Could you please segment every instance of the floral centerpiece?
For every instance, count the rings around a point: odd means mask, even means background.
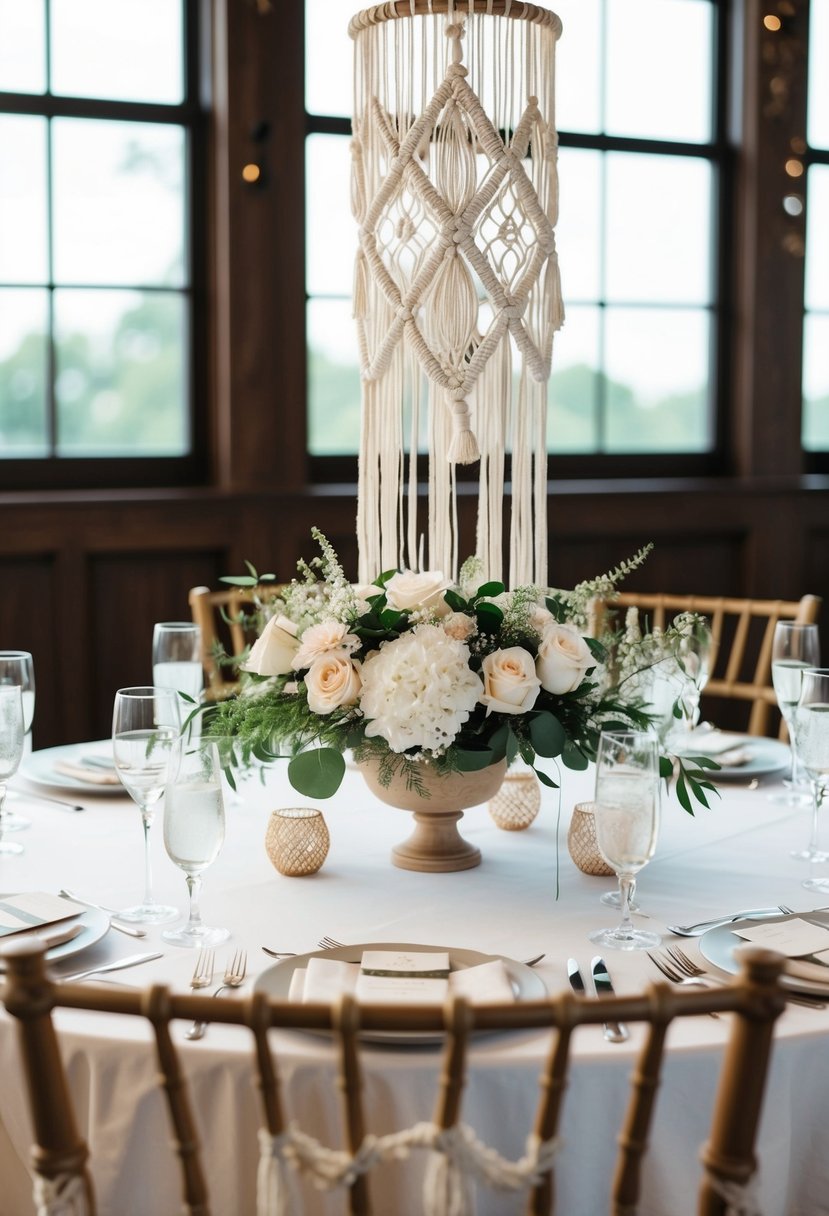
[[[653,720],[640,686],[631,676],[656,662],[653,642],[640,636],[638,646],[627,631],[621,671],[611,662],[614,633],[590,637],[590,620],[596,604],[613,598],[618,581],[645,561],[650,545],[609,573],[565,591],[525,586],[508,592],[501,583],[483,580],[478,562],[467,561],[455,585],[440,572],[388,571],[366,586],[351,585],[326,537],[312,530],[322,554],[310,564],[300,562],[298,578],[266,602],[268,618],[257,641],[239,663],[244,678],[240,696],[209,708],[209,731],[237,737],[243,763],[289,757],[288,776],[295,789],[312,799],[332,796],[340,786],[345,769],[344,753],[350,750],[358,763],[374,759],[382,786],[403,779],[408,788],[428,798],[424,774],[471,774],[520,757],[546,786],[558,787],[549,765],[583,770],[595,756],[601,729],[646,729]],[[688,769],[680,760],[682,785],[704,803],[709,784],[699,767]],[[669,627],[660,638],[659,657],[683,638]],[[264,582],[253,569],[251,575],[224,581],[250,586]],[[663,757],[663,774],[670,775],[674,761]]]

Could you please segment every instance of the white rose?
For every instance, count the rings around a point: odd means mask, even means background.
[[[371,608],[370,599],[383,594],[382,589],[375,584],[359,583],[351,585],[351,589],[355,597],[357,611],[360,616],[364,615],[369,612]]]
[[[475,618],[467,614],[458,612],[451,612],[441,621],[444,632],[450,637],[459,641],[466,641],[476,630],[477,626]]]
[[[541,636],[549,624],[555,620],[552,613],[543,604],[534,604],[529,611],[529,621],[533,629]]]
[[[299,642],[296,636],[297,626],[285,616],[281,615],[269,620],[260,636],[254,644],[247,660],[242,666],[242,670],[263,676],[275,676],[287,674],[292,670],[294,657],[299,647]]]
[[[574,691],[581,683],[587,669],[597,665],[584,638],[573,625],[555,623],[547,626],[541,638],[536,663],[536,671],[545,690],[556,695],[561,695]]]
[[[304,678],[307,691],[308,707],[315,713],[326,714],[339,707],[355,704],[359,696],[361,687],[360,664],[354,661],[344,652],[330,652],[314,660]]]
[[[388,605],[400,611],[412,611],[416,609],[430,609],[441,615],[445,614],[449,610],[443,598],[443,592],[451,586],[451,580],[445,578],[442,571],[426,571],[418,573],[409,570],[393,574],[386,585],[385,590]]]
[[[536,673],[533,656],[522,647],[511,647],[488,654],[482,662],[482,672],[484,683],[484,692],[479,698],[480,702],[487,706],[487,714],[495,711],[510,714],[518,714],[528,711],[536,701],[541,682]]]
[[[332,620],[319,623],[306,629],[302,636],[299,649],[294,657],[292,666],[294,670],[301,670],[310,666],[315,659],[328,652],[338,650],[350,654],[361,645],[359,637],[348,632],[348,626],[338,621]]]

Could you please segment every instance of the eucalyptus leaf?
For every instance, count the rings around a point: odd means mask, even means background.
[[[479,587],[476,593],[475,599],[484,598],[494,598],[504,593],[505,587],[503,583],[496,581],[492,581],[486,583]]]
[[[455,753],[458,769],[462,772],[472,772],[479,771],[492,765],[497,759],[491,750],[469,750],[457,748]]]
[[[529,727],[530,739],[537,754],[546,758],[552,758],[560,755],[567,741],[566,731],[558,719],[548,711],[543,711],[532,716]]]
[[[345,772],[345,762],[342,753],[332,748],[316,748],[311,750],[299,753],[291,759],[288,765],[288,775],[291,785],[300,793],[311,798],[329,798],[338,790]]]
[[[552,789],[558,789],[559,787],[557,783],[544,772],[541,770],[536,768],[534,770],[540,782],[545,786]]]
[[[508,728],[508,735],[505,750],[505,755],[508,766],[512,764],[518,753],[519,745],[519,740],[512,730]]]
[[[561,754],[562,761],[566,767],[574,771],[583,771],[587,769],[589,762],[587,755],[574,743],[568,739],[564,745]]]
[[[673,762],[670,756],[659,755],[659,776],[668,781],[673,775]]]
[[[443,592],[443,597],[447,605],[455,612],[467,612],[469,606],[466,600],[459,594],[452,589],[448,589]]]

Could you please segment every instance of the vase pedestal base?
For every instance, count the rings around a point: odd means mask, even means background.
[[[415,823],[414,830],[406,840],[392,849],[392,862],[396,867],[419,872],[451,872],[474,868],[481,863],[481,851],[463,839],[458,830],[457,823],[463,816],[463,811],[452,811],[423,813],[416,810],[413,814]]]

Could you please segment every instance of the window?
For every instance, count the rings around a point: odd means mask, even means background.
[[[810,51],[807,141],[808,147],[806,266],[803,368],[803,447],[810,452],[829,452],[829,232],[825,221],[829,211],[829,77],[819,60],[818,49],[829,47],[829,4],[813,2],[810,9]],[[790,194],[783,204],[789,208],[803,209],[803,197],[795,178]]]
[[[547,440],[552,456],[685,454],[703,457],[715,450],[715,386],[718,381],[717,216],[723,171],[722,119],[716,96],[719,7],[710,0],[563,0],[552,5],[565,24],[557,61],[557,119],[560,136],[561,209],[557,237],[567,319],[555,342]],[[346,24],[355,6],[347,0],[306,0],[307,327],[309,350],[309,447],[313,457],[356,452],[359,441],[359,380],[351,297],[356,228],[348,207],[352,59]]]
[[[182,0],[118,0],[0,0],[0,311],[0,459],[0,476],[8,485],[14,461],[34,484],[39,463],[46,482],[61,483],[56,467],[83,464],[83,477],[93,485],[90,460],[112,475],[111,459],[154,465],[169,479],[171,460],[183,470],[196,448],[192,414],[192,227],[188,215],[191,173],[198,156],[194,135],[198,114],[188,91],[187,36],[193,37]]]

